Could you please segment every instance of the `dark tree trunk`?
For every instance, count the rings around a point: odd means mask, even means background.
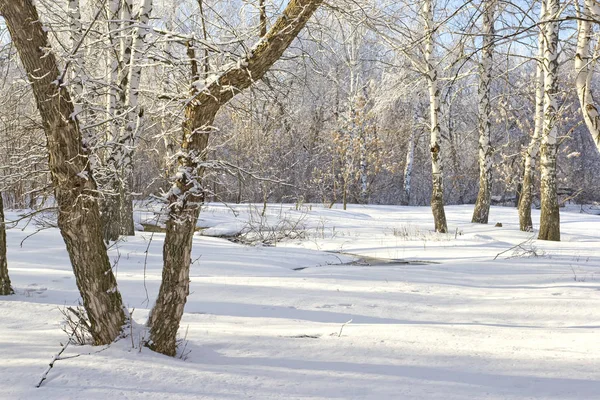
[[[522,188],[520,197],[519,202],[519,211],[520,231],[531,232],[533,231],[533,226],[531,214],[531,209],[533,197],[532,189],[533,187],[533,171],[527,170],[524,175]]]
[[[2,195],[0,192],[0,261],[0,295],[9,295],[14,293],[14,292],[11,286],[11,283],[8,272],[7,259],[7,248],[5,226],[4,209]]]
[[[203,197],[202,179],[205,167],[203,163],[206,159],[209,136],[214,119],[219,109],[236,95],[262,78],[267,71],[280,57],[322,2],[322,0],[290,0],[282,15],[254,49],[254,51],[235,67],[226,71],[213,83],[199,93],[192,92],[194,98],[186,107],[185,120],[182,131],[182,146],[178,162],[177,177],[169,194],[169,218],[163,252],[164,259],[163,278],[158,297],[148,321],[150,328],[150,340],[148,344],[154,350],[171,356],[176,354],[176,336],[189,292],[189,274],[193,234]],[[197,75],[197,66],[192,60],[192,77]]]
[[[97,189],[92,177],[87,155],[82,148],[82,138],[69,92],[65,88],[62,81],[63,74],[59,69],[54,55],[49,49],[47,34],[42,26],[36,9],[31,0],[0,0],[0,9],[31,84],[47,139],[49,156],[49,165],[59,213],[58,224],[70,258],[76,279],[91,326],[91,333],[95,344],[106,344],[112,342],[120,333],[125,317],[122,301],[102,238],[101,220],[96,197]]]

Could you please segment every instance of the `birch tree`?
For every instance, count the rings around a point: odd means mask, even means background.
[[[478,152],[479,156],[479,191],[472,219],[472,223],[479,223],[488,224],[492,185],[492,160],[493,150],[491,144],[491,114],[490,98],[492,77],[493,57],[495,11],[496,7],[496,0],[483,0],[483,7],[482,41],[481,58],[479,69],[479,88],[478,92],[479,103],[478,118],[479,140]]]
[[[435,42],[434,37],[435,31],[433,15],[433,0],[424,0],[422,7],[422,15],[425,31],[425,53],[425,71],[428,87],[430,103],[430,144],[433,186],[432,191],[431,204],[435,228],[436,232],[447,233],[447,225],[444,207],[443,190],[443,160],[441,148],[442,138],[441,139],[440,108],[440,91],[438,87],[438,73],[437,66],[434,60],[434,48]]]
[[[403,184],[403,188],[406,195],[406,205],[410,205],[411,193],[411,182],[413,170],[414,162],[414,157],[416,141],[416,129],[412,128],[409,134],[409,138],[406,153],[406,159],[404,171],[403,176],[404,177]]]
[[[244,58],[209,81],[200,90],[196,89],[196,82],[192,82],[191,97],[185,108],[185,119],[182,131],[182,143],[177,163],[178,167],[173,184],[167,196],[169,204],[169,212],[166,236],[163,249],[164,262],[161,287],[148,321],[150,328],[150,339],[149,346],[156,351],[168,355],[176,355],[176,336],[189,292],[189,273],[193,235],[203,197],[202,180],[206,166],[208,140],[213,127],[214,119],[219,109],[236,95],[263,77],[269,68],[279,59],[313,14],[321,4],[322,0],[291,0],[267,33],[259,41]],[[192,76],[197,76],[197,68],[192,59]]]
[[[83,33],[79,0],[69,0],[68,7],[68,16],[70,28],[71,50],[71,89],[73,96],[73,102],[75,110],[75,115],[80,116],[82,109],[81,105],[83,93],[83,60],[82,53],[79,49],[83,40]]]
[[[559,0],[546,0],[546,15],[544,19],[544,115],[540,154],[541,180],[541,209],[540,228],[538,239],[560,241],[560,218],[557,194],[556,169],[558,128],[557,124],[558,108],[557,100],[558,94],[558,36],[559,24],[557,20],[560,9]]]
[[[42,24],[36,8],[31,0],[0,0],[0,13],[4,18],[14,45],[17,50],[31,85],[46,136],[49,155],[49,164],[58,210],[58,225],[65,243],[90,323],[92,337],[95,344],[106,344],[112,342],[120,333],[125,317],[122,301],[102,238],[100,215],[96,199],[97,187],[92,177],[87,155],[82,146],[82,137],[71,95],[64,85],[66,70],[60,70],[55,56],[51,50],[46,29]]]
[[[136,16],[133,15],[133,0],[110,0],[108,4],[108,34],[113,47],[119,44],[119,52],[111,52],[110,74],[111,80],[107,100],[107,110],[114,122],[109,125],[109,136],[111,143],[106,162],[102,186],[107,192],[102,203],[104,237],[107,242],[117,240],[120,235],[134,235],[133,210],[131,191],[133,168],[133,157],[136,136],[139,126],[142,112],[139,103],[139,94],[142,70],[141,59],[146,49],[145,40],[149,30],[148,25],[153,4],[153,0],[140,0]],[[119,20],[114,21],[119,13]]]
[[[524,165],[524,172],[521,193],[518,206],[520,230],[528,232],[533,231],[533,225],[531,215],[531,211],[533,196],[533,183],[542,132],[543,131],[544,115],[544,60],[545,50],[544,27],[542,26],[538,34],[538,54],[536,59],[535,92],[534,130],[528,146],[525,152]],[[546,16],[546,1],[542,0],[540,10],[540,21],[543,21]]]
[[[591,85],[594,74],[594,69],[597,63],[598,44],[593,51],[590,50],[593,34],[593,26],[591,20],[600,21],[600,3],[596,0],[585,0],[579,9],[578,23],[577,49],[574,62],[574,66],[577,74],[575,82],[579,101],[585,124],[590,133],[600,153],[600,114],[596,106],[591,90]]]

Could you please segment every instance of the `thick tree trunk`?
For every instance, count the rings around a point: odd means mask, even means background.
[[[102,238],[101,224],[96,195],[97,189],[91,174],[87,156],[83,151],[81,134],[70,95],[63,85],[64,72],[59,71],[55,57],[48,49],[50,45],[36,9],[31,0],[0,0],[0,9],[31,84],[48,142],[49,164],[59,212],[58,225],[65,242],[85,308],[91,324],[91,333],[95,344],[106,344],[111,342],[120,334],[125,318],[123,305]]]
[[[443,190],[443,162],[441,148],[441,128],[439,119],[440,113],[440,92],[438,88],[437,66],[435,65],[433,59],[434,44],[433,4],[432,0],[424,0],[422,8],[422,13],[425,25],[426,34],[425,51],[426,74],[430,100],[430,146],[432,165],[432,181],[433,185],[431,203],[432,211],[434,219],[435,232],[447,233],[447,225],[444,207]]]
[[[558,114],[557,110],[558,76],[558,22],[552,20],[558,16],[560,7],[559,0],[546,0],[546,22],[544,26],[544,36],[545,46],[544,59],[545,81],[544,110],[544,121],[541,145],[541,211],[540,228],[538,239],[560,241],[560,217],[556,186],[556,173],[557,139],[558,135],[557,120]]]
[[[600,3],[596,0],[584,0],[583,11],[579,23],[577,49],[574,66],[577,73],[576,82],[577,92],[584,120],[587,127],[596,145],[599,152],[600,150],[600,115],[594,101],[591,90],[591,84],[597,59],[596,54],[592,57],[590,53],[590,43],[592,38],[593,32],[591,19],[598,20],[600,17]]]
[[[540,145],[540,140],[542,135],[544,120],[544,60],[545,50],[544,29],[542,26],[538,35],[538,53],[536,69],[535,88],[535,101],[534,132],[525,154],[524,165],[524,172],[520,199],[518,204],[519,210],[520,231],[533,232],[533,226],[531,214],[531,210],[533,198],[533,186],[535,169]],[[546,5],[544,0],[541,5],[540,14],[540,20],[544,19],[546,15]]]
[[[492,186],[492,153],[491,138],[490,97],[492,77],[493,46],[494,44],[494,16],[496,5],[496,0],[486,0],[484,4],[483,19],[483,32],[482,51],[479,78],[479,162],[480,175],[479,191],[474,210],[472,222],[486,224],[488,223],[491,196]]]
[[[150,340],[148,344],[152,349],[167,355],[176,355],[176,336],[189,292],[189,272],[193,234],[203,197],[202,179],[204,174],[206,155],[209,136],[215,116],[219,108],[253,83],[262,78],[267,71],[280,57],[322,2],[322,0],[291,0],[270,30],[253,49],[251,53],[236,65],[225,71],[213,82],[198,93],[192,90],[193,98],[186,108],[185,120],[182,131],[182,146],[178,162],[178,168],[173,185],[168,195],[169,205],[169,218],[163,252],[164,261],[163,278],[158,297],[148,321],[150,328]],[[197,75],[197,67],[192,63],[192,76]]]
[[[8,272],[7,257],[7,247],[5,226],[4,209],[2,195],[0,192],[0,296],[13,294],[14,292],[11,286],[11,283]]]

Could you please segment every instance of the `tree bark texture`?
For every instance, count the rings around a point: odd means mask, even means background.
[[[491,119],[490,115],[491,111],[490,99],[491,91],[493,59],[494,31],[496,0],[487,0],[484,2],[482,34],[483,32],[482,49],[479,76],[479,110],[478,114],[479,142],[478,148],[479,156],[479,175],[480,175],[478,196],[476,202],[472,219],[472,223],[477,223],[488,224],[492,186],[492,160],[493,150],[491,144]]]
[[[49,49],[48,39],[32,0],[0,0],[0,9],[30,81],[47,139],[49,155],[49,165],[59,213],[58,224],[70,258],[76,279],[91,326],[91,333],[95,344],[106,344],[112,342],[120,333],[125,317],[122,301],[102,238],[101,224],[96,195],[97,189],[91,174],[87,155],[83,151],[81,134],[70,95],[63,85],[64,71],[59,70],[55,56]]]
[[[544,58],[545,84],[544,107],[544,120],[541,144],[541,215],[538,239],[556,241],[560,241],[560,219],[557,193],[556,170],[558,128],[557,126],[558,110],[557,102],[558,86],[558,22],[553,20],[558,16],[560,7],[559,0],[546,0],[546,15],[544,27],[545,53]]]
[[[169,209],[169,216],[163,252],[164,261],[163,278],[158,297],[149,317],[150,335],[149,346],[156,351],[173,356],[176,352],[176,336],[189,292],[189,273],[193,235],[203,197],[202,179],[204,172],[209,137],[214,119],[220,107],[261,78],[281,56],[320,5],[323,0],[291,0],[281,15],[266,34],[244,59],[219,75],[215,80],[206,83],[205,87],[197,91],[192,89],[192,99],[186,106],[180,153],[175,179],[168,195]]]
[[[439,119],[440,115],[440,92],[438,86],[437,66],[434,64],[433,57],[434,45],[433,0],[424,0],[422,8],[422,14],[425,25],[426,32],[425,51],[425,63],[430,101],[430,146],[432,165],[432,181],[433,185],[431,203],[435,229],[436,232],[447,233],[447,225],[444,207],[443,190],[443,161],[441,149],[441,128]]]
[[[2,194],[0,193],[0,261],[0,296],[13,294],[14,292],[11,286],[10,278],[8,273],[7,256],[7,249],[6,236],[5,225],[4,208],[3,203]]]

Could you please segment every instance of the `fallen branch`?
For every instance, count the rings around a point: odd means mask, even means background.
[[[519,249],[523,250],[526,253],[532,253],[537,256],[537,254],[534,249],[528,249],[523,246],[525,245],[532,242],[533,240],[533,236],[524,241],[515,245],[508,249],[497,254],[494,258],[495,261],[500,255],[501,255],[512,250]]]
[[[56,361],[57,361],[65,359],[60,357],[62,354],[72,342],[72,340],[73,334],[69,338],[65,345],[62,348],[52,359],[47,368],[42,375],[40,380],[36,386],[36,388],[39,388],[46,379],[48,374],[53,367]],[[69,357],[67,358],[71,358],[73,357]]]

